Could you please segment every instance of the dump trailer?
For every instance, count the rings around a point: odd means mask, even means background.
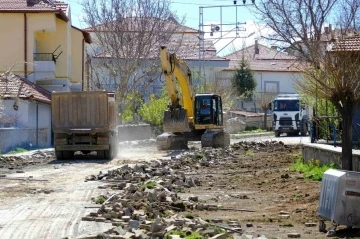
[[[71,159],[76,151],[80,151],[84,154],[88,154],[91,152],[96,151],[99,158],[108,159],[114,158],[117,154],[118,147],[117,126],[117,108],[115,102],[115,94],[103,91],[91,91],[86,92],[54,92],[52,95],[52,127],[54,135],[55,153],[57,159]]]

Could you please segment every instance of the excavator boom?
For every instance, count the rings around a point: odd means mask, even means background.
[[[168,108],[164,113],[164,118],[163,125],[164,133],[157,137],[157,146],[159,150],[176,149],[180,149],[187,148],[188,141],[201,141],[202,147],[227,147],[230,143],[230,135],[225,132],[223,125],[223,118],[221,97],[215,94],[198,94],[194,97],[191,70],[185,62],[177,58],[175,53],[170,53],[166,47],[162,46],[160,49],[160,56],[162,71],[165,79],[166,87],[170,101]]]
[[[166,47],[162,46],[160,50],[160,57],[162,69],[165,79],[167,91],[171,102],[168,109],[164,115],[164,122],[163,127],[165,132],[187,132],[191,131],[189,124],[193,124],[194,120],[194,105],[193,103],[194,99],[192,90],[193,88],[192,84],[191,71],[187,65],[182,60],[178,59],[174,53],[170,54]]]

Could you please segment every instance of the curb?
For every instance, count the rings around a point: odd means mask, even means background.
[[[275,134],[272,132],[263,132],[265,133],[260,133],[244,134],[232,134],[230,135],[230,139],[235,139],[250,138],[255,137],[268,136],[272,136]]]

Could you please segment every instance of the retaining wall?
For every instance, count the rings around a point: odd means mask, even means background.
[[[118,128],[118,137],[119,141],[125,141],[140,140],[144,140],[149,139],[153,137],[153,134],[151,128],[149,124],[135,124],[129,125],[123,124],[125,125],[119,125]]]
[[[36,129],[24,128],[0,128],[0,147],[1,153],[5,153],[18,147],[22,147],[28,149],[30,148],[30,142],[32,145],[32,147],[36,147]],[[48,136],[49,128],[38,128],[38,147],[51,147],[51,140]]]
[[[340,166],[341,166],[341,152],[342,148],[340,147],[335,147],[330,145],[316,144],[307,143],[302,146],[302,156],[305,162],[306,161],[313,159],[321,160],[319,161],[323,164],[337,163],[336,164]],[[353,171],[360,171],[360,150],[353,150]]]

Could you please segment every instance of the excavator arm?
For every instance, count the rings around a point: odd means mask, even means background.
[[[189,126],[194,124],[194,98],[192,80],[191,75],[191,71],[185,62],[181,60],[176,57],[175,53],[171,54],[165,46],[162,46],[160,50],[160,57],[162,70],[165,78],[166,86],[167,90],[171,103],[170,103],[168,111],[165,112],[164,119],[164,130],[168,132],[185,132],[190,131]]]
[[[169,98],[171,102],[168,108],[164,113],[164,120],[163,125],[164,133],[157,136],[156,142],[158,150],[181,149],[187,148],[188,141],[196,141],[201,140],[202,147],[227,147],[230,143],[230,135],[224,131],[222,124],[222,120],[221,97],[214,94],[199,94],[194,96],[193,91],[193,87],[190,69],[185,62],[177,58],[175,54],[170,54],[166,47],[162,46],[160,50],[161,67],[164,75]],[[205,102],[210,102],[209,113],[203,113],[202,110],[205,111]],[[197,119],[195,125],[194,115],[197,111]],[[219,113],[213,114],[214,109]],[[204,104],[200,108],[200,102]],[[195,112],[195,104],[197,107]],[[220,120],[221,124],[218,123]]]

